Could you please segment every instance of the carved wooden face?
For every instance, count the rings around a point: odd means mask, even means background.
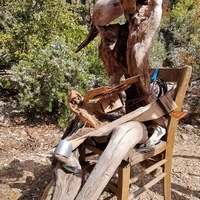
[[[81,105],[83,101],[83,96],[82,98],[81,94],[74,90],[69,90],[68,93],[68,103],[73,104],[73,106],[77,107]]]
[[[102,43],[109,47],[110,47],[111,50],[114,49],[115,44],[116,44],[119,39],[119,37],[120,25],[118,24],[111,24],[111,25],[100,27],[101,26],[97,26],[97,28],[99,32],[100,38],[101,36]]]

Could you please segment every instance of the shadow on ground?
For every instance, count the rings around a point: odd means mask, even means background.
[[[49,166],[34,162],[33,160],[27,160],[22,162],[17,159],[16,159],[9,163],[10,169],[4,169],[0,170],[0,184],[6,184],[10,186],[11,190],[20,190],[20,194],[21,194],[19,198],[16,199],[20,200],[39,200],[44,190],[48,183],[51,179],[51,171],[50,166]],[[6,193],[5,196],[7,195]]]

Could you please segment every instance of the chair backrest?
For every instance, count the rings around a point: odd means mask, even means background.
[[[185,66],[187,67],[177,68],[159,68],[158,75],[158,77],[162,77],[166,82],[171,82],[176,84],[176,87],[174,96],[174,100],[177,106],[176,110],[174,111],[181,111],[186,91],[191,75],[192,69],[190,66]],[[178,122],[178,120],[170,116],[169,115],[167,130],[167,139],[166,137],[167,144],[168,144],[173,148],[176,131]],[[155,69],[151,69],[149,71],[151,77]]]

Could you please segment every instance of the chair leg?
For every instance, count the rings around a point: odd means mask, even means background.
[[[164,172],[166,173],[166,177],[165,175],[163,182],[163,187],[164,199],[167,200],[171,200],[171,177],[172,163],[172,159],[168,159],[164,166]]]
[[[128,200],[129,196],[129,189],[130,183],[129,185],[130,179],[131,168],[130,164],[124,161],[122,161],[122,162],[118,168],[118,189],[117,200]]]

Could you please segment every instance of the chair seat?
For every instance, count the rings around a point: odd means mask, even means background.
[[[153,157],[159,154],[165,150],[166,148],[166,142],[161,140],[160,142],[155,145],[151,147],[148,147],[136,149],[130,149],[130,150],[127,155],[123,160],[131,163],[131,165],[133,165],[147,159],[151,157]],[[89,144],[85,144],[85,148],[94,153],[91,153],[91,156],[95,154],[101,155],[104,149],[102,147],[102,149],[94,145]],[[89,156],[89,153],[88,154]]]
[[[132,165],[136,164],[145,160],[151,157],[153,157],[159,154],[165,150],[166,148],[166,142],[161,140],[158,144],[154,145],[156,146],[142,148],[136,149],[136,152],[134,153],[128,153],[128,158],[126,158],[123,160],[129,161],[131,164]],[[132,151],[131,149],[130,151]]]

